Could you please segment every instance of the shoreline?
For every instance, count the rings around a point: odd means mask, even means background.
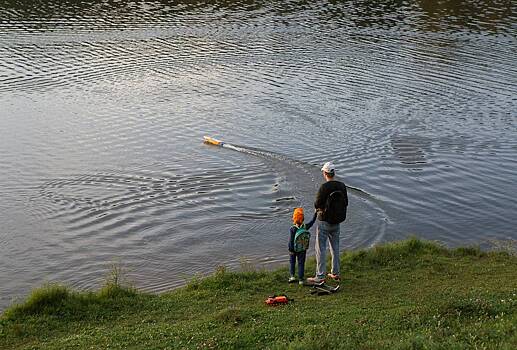
[[[183,287],[157,295],[138,291],[123,284],[120,272],[115,270],[106,284],[97,292],[80,292],[58,285],[49,285],[36,289],[20,304],[11,306],[0,315],[0,348],[76,348],[80,347],[111,348],[287,348],[290,343],[296,348],[434,348],[459,347],[514,348],[517,342],[517,257],[514,251],[485,252],[473,247],[447,248],[437,243],[411,238],[356,251],[343,252],[341,262],[343,279],[340,292],[329,296],[310,296],[310,288],[287,284],[287,268],[230,272],[221,266],[212,275],[203,278],[195,277]],[[296,300],[287,306],[269,307],[263,304],[268,295],[285,293]],[[307,276],[314,266],[314,258],[308,260]]]

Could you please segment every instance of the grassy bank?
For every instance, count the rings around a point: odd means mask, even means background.
[[[330,348],[389,349],[517,349],[517,257],[508,253],[484,253],[475,248],[447,249],[433,243],[411,239],[377,247],[369,250],[345,253],[342,259],[343,279],[340,293],[327,296],[310,296],[308,287],[286,284],[287,269],[270,272],[256,271],[233,273],[220,268],[211,277],[191,281],[187,287],[158,296],[141,293],[113,282],[94,293],[78,293],[61,286],[47,286],[34,291],[24,303],[7,309],[0,319],[0,348],[42,348],[55,349],[102,348],[145,349],[217,348],[326,349]],[[272,293],[286,293],[296,301],[286,306],[270,307],[264,305],[265,298]],[[307,268],[308,273],[314,271],[314,261]]]

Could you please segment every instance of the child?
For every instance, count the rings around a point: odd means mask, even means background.
[[[309,237],[308,230],[312,227],[316,220],[316,212],[311,221],[304,225],[304,217],[303,208],[295,208],[293,215],[293,225],[290,229],[290,235],[288,247],[290,258],[290,277],[288,282],[292,283],[296,281],[295,274],[295,268],[296,260],[298,260],[298,278],[299,284],[304,284],[304,268],[306,257],[306,253],[308,246],[308,241]],[[301,233],[305,230],[306,237],[306,241],[301,244],[299,239],[295,240],[296,235]]]

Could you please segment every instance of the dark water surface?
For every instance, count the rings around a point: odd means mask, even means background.
[[[244,260],[263,267],[285,264],[287,235],[293,206],[303,205],[308,211],[320,181],[319,165],[333,159],[343,180],[359,190],[351,190],[349,218],[342,229],[342,246],[346,249],[364,247],[414,234],[451,245],[483,244],[492,239],[517,239],[517,6],[515,1],[375,1],[232,1],[211,2],[41,1],[0,1],[0,310],[45,281],[60,281],[77,288],[97,288],[113,263],[120,263],[140,289],[159,292],[182,284],[193,275],[209,273],[222,264],[237,269]],[[238,151],[204,145],[201,141],[204,134],[256,149]]]

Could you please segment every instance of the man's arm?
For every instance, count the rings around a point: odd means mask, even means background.
[[[323,185],[321,185],[317,193],[316,198],[314,205],[314,206],[316,210],[321,210],[325,209],[326,199],[326,194],[324,190]]]

